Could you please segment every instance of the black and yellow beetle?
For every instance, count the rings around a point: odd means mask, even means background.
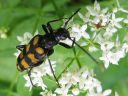
[[[45,35],[37,35],[33,37],[27,45],[19,45],[15,47],[21,51],[21,52],[18,57],[17,60],[17,66],[18,70],[22,71],[24,70],[28,70],[28,74],[30,77],[31,69],[34,67],[39,66],[47,57],[50,65],[50,67],[52,72],[55,79],[58,84],[59,85],[58,81],[56,77],[52,68],[51,63],[49,59],[49,57],[54,51],[53,47],[58,44],[66,48],[72,48],[75,43],[79,48],[80,48],[87,54],[97,63],[96,59],[93,57],[84,49],[78,44],[75,42],[75,38],[71,37],[70,36],[68,29],[66,29],[66,27],[68,23],[75,14],[77,14],[80,9],[79,9],[72,15],[71,15],[65,23],[64,27],[62,28],[56,29],[58,30],[53,30],[51,25],[50,24],[50,23],[58,21],[62,19],[63,19],[63,18],[51,21],[48,22],[47,25],[42,25],[43,30],[45,31]],[[68,38],[73,42],[71,46],[68,45],[64,43],[60,42],[60,40],[64,40]],[[30,79],[30,80],[32,84],[31,77]]]

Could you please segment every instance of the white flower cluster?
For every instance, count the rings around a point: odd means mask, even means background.
[[[104,62],[105,68],[108,68],[109,66],[109,64],[114,64],[118,65],[119,60],[124,57],[127,52],[128,48],[128,42],[126,42],[120,43],[120,37],[118,36],[119,32],[122,27],[122,25],[120,24],[128,23],[128,19],[120,18],[121,17],[116,17],[116,14],[121,11],[121,12],[126,13],[128,12],[121,7],[120,6],[118,0],[117,0],[118,8],[115,8],[111,11],[108,10],[108,8],[102,9],[101,8],[98,2],[96,0],[93,7],[89,6],[87,7],[87,11],[85,15],[84,15],[79,12],[79,16],[82,20],[83,21],[83,25],[75,24],[70,24],[72,29],[70,30],[71,32],[71,36],[76,38],[76,41],[81,40],[79,39],[83,38],[87,41],[83,43],[80,45],[90,46],[89,49],[90,52],[99,50],[97,49],[99,48],[95,47],[95,44],[93,43],[96,43],[100,45],[100,49],[102,52],[102,56],[98,58]],[[112,38],[116,35],[117,38],[115,39]],[[88,31],[88,32],[86,31],[87,29]]]
[[[111,94],[111,90],[110,89],[103,91],[102,88],[100,81],[98,81],[95,77],[94,79],[93,74],[94,73],[90,72],[84,68],[80,69],[79,71],[73,72],[69,72],[63,73],[62,77],[59,80],[60,85],[61,83],[61,88],[57,88],[55,91],[55,93],[60,95],[61,96],[79,96],[80,93],[82,93],[86,92],[87,96],[109,96]]]

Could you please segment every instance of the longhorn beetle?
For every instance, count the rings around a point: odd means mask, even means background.
[[[53,30],[52,26],[51,25],[52,22],[54,22],[58,21],[62,19],[65,19],[63,18],[62,18],[50,21],[45,25],[42,25],[42,27],[45,33],[45,35],[37,35],[33,37],[27,45],[19,45],[15,47],[21,51],[21,52],[18,57],[17,60],[17,69],[20,71],[28,70],[28,75],[32,84],[33,85],[30,74],[31,74],[31,72],[32,68],[38,66],[43,63],[46,58],[47,58],[52,72],[55,79],[58,85],[59,85],[58,81],[54,73],[49,57],[51,55],[55,52],[54,51],[53,47],[59,44],[60,45],[66,48],[72,48],[74,45],[75,44],[88,55],[90,56],[92,60],[93,60],[97,63],[98,63],[94,57],[93,57],[84,49],[78,44],[75,42],[75,38],[74,37],[70,37],[70,34],[67,27],[67,30],[66,27],[68,23],[72,18],[75,15],[79,12],[80,8],[75,12],[74,13],[74,14],[70,16],[66,22],[65,21],[64,27],[60,28],[56,29],[58,30]],[[67,38],[72,41],[72,45],[70,46],[64,43],[60,42],[60,40],[64,40],[67,39]]]

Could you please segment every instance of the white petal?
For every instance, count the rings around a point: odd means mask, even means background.
[[[118,9],[119,8],[113,8],[112,12],[113,10],[113,13],[117,13]]]
[[[88,33],[86,32],[83,33],[82,31],[82,36],[87,39],[90,39],[90,37]]]
[[[115,14],[113,12],[112,16],[112,20],[115,20]]]
[[[38,30],[36,30],[36,33],[35,31],[34,36],[39,34]]]
[[[107,96],[111,94],[112,91],[109,89],[107,91],[106,89],[103,93],[103,96]]]
[[[79,17],[83,20],[85,19],[83,15],[79,12],[78,13]]]
[[[94,16],[98,15],[97,14],[93,8],[89,6],[87,7],[86,7],[90,14],[90,15]]]
[[[107,62],[109,61],[105,62],[104,67],[105,65],[106,70],[109,66],[109,62]]]
[[[116,22],[119,22],[123,20],[123,18],[116,18]]]
[[[83,25],[81,28],[82,33],[83,32],[87,29],[87,25]]]
[[[79,95],[79,89],[78,88],[74,88],[73,87],[72,92],[75,96]]]
[[[98,24],[100,22],[100,18],[99,17],[95,17],[93,20],[94,25],[95,24]]]
[[[125,18],[123,22],[125,23],[128,23],[128,17],[126,20]]]
[[[115,26],[118,28],[122,28],[122,27],[118,22]]]
[[[102,13],[105,14],[108,10],[108,8],[106,8],[102,10]]]
[[[61,94],[62,94],[62,90],[59,88],[58,87],[55,91],[56,93]]]
[[[90,52],[94,52],[98,50],[95,46],[90,46],[89,49]]]
[[[117,32],[117,29],[113,27],[113,28],[109,31],[113,33]]]
[[[24,39],[27,40],[32,38],[33,37],[31,33],[29,32],[25,32],[24,35]]]
[[[23,38],[19,36],[17,36],[18,41],[22,42],[23,40]]]
[[[100,6],[98,2],[96,1],[98,0],[95,0],[94,5],[94,9],[97,9],[95,10],[100,11]]]
[[[124,10],[126,9],[120,7],[119,10],[125,13],[128,13],[128,10]]]
[[[80,29],[76,27],[72,27],[72,32],[77,32],[78,34],[81,30]]]
[[[102,86],[100,85],[101,86],[97,86],[97,88],[96,88],[98,93],[102,92]]]
[[[7,35],[5,33],[1,33],[0,36],[2,39],[6,39],[7,37]]]
[[[118,92],[115,92],[115,96],[119,96]]]

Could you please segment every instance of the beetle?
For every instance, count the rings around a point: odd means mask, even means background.
[[[66,27],[68,23],[72,18],[75,15],[79,12],[80,8],[75,12],[74,13],[74,14],[70,16],[66,22],[65,21],[64,27],[61,27],[56,30],[53,30],[52,26],[51,25],[52,22],[56,22],[62,19],[65,19],[63,18],[62,18],[50,21],[45,25],[43,23],[42,27],[45,33],[44,35],[39,35],[39,34],[33,37],[27,45],[19,45],[15,47],[21,51],[21,52],[18,57],[17,60],[17,69],[20,71],[28,70],[28,72],[29,78],[31,73],[32,68],[38,66],[43,63],[46,58],[48,59],[51,70],[55,79],[58,84],[59,85],[58,81],[55,75],[52,67],[51,64],[49,57],[51,55],[55,52],[54,51],[53,47],[57,45],[60,45],[66,48],[73,48],[74,44],[75,44],[87,54],[97,63],[96,59],[90,55],[91,54],[84,49],[78,44],[75,42],[75,38],[74,37],[70,37],[70,33],[69,32],[67,28],[66,30]],[[66,40],[67,38],[72,41],[72,45],[70,46],[64,43],[60,42],[60,40]],[[33,86],[33,84],[31,78],[30,79],[30,80]]]

